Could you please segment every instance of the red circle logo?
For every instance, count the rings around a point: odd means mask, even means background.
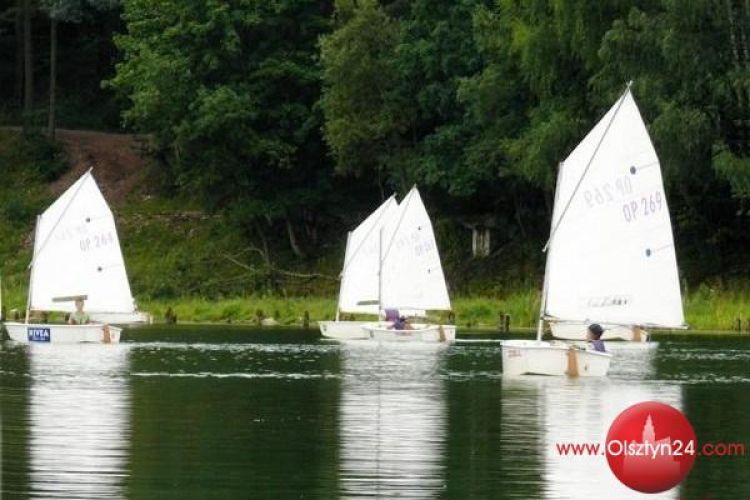
[[[679,484],[689,473],[695,462],[697,442],[695,433],[690,423],[683,413],[669,405],[653,401],[639,403],[628,408],[618,415],[610,427],[606,441],[606,455],[611,470],[621,482],[632,489],[646,493],[656,493],[668,490]]]

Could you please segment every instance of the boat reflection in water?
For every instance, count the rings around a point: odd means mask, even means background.
[[[339,407],[340,465],[339,476],[341,495],[345,497],[366,496],[403,496],[408,498],[433,497],[442,491],[444,483],[444,458],[447,427],[445,392],[439,372],[440,360],[447,347],[439,345],[396,345],[356,341],[342,345],[342,390]]]
[[[621,412],[634,404],[649,401],[658,401],[682,410],[682,390],[680,386],[653,381],[631,380],[634,376],[647,378],[652,371],[652,357],[656,351],[654,346],[619,343],[612,347],[618,360],[608,378],[592,378],[524,377],[503,379],[503,391],[507,396],[516,395],[530,407],[536,406],[543,437],[539,442],[544,460],[542,471],[545,498],[555,499],[592,498],[655,498],[654,495],[641,494],[630,489],[619,481],[610,470],[606,457],[602,455],[566,456],[558,451],[558,445],[569,443],[600,443],[603,448],[610,425]],[[679,486],[656,497],[660,498],[679,498]],[[663,432],[656,429],[657,435]]]
[[[122,345],[81,344],[77,345],[33,345],[28,348],[31,379],[29,405],[29,488],[33,497],[86,498],[120,498],[124,496],[124,484],[128,469],[130,400],[127,373],[128,348]]]

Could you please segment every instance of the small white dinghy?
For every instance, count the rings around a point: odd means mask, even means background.
[[[27,307],[26,323],[6,322],[5,326],[11,339],[18,342],[70,343],[93,342],[116,343],[120,341],[121,329],[102,323],[79,325],[29,323],[30,311],[50,311],[72,313],[75,309],[74,300],[79,297],[85,299],[86,312],[93,318],[100,314],[134,315],[138,313],[130,289],[113,215],[89,170],[67,190],[37,219]]]
[[[400,204],[398,216],[381,230],[378,303],[382,311],[393,309],[401,312],[410,311],[412,315],[421,316],[426,311],[451,311],[451,306],[437,245],[431,221],[415,185]],[[363,326],[373,340],[403,342],[454,342],[456,329],[454,325],[422,324],[412,324],[410,329],[396,330],[390,321],[379,321]]]
[[[532,375],[565,376],[592,376],[601,377],[607,375],[612,355],[587,349],[583,349],[560,342],[549,342],[538,340],[508,340],[503,342],[502,349],[503,374],[507,376]]]
[[[347,321],[339,319],[342,313],[378,315],[379,307],[377,299],[379,286],[378,268],[380,231],[398,212],[398,205],[395,196],[391,196],[374,212],[369,216],[353,231],[348,234],[344,263],[342,271],[339,298],[335,321],[322,321],[318,322],[321,333],[325,337],[340,340],[369,339],[369,334],[362,328],[372,321]]]
[[[685,328],[672,231],[659,161],[628,85],[628,89],[559,167],[545,273],[540,318],[536,341],[507,341],[503,343],[504,372],[512,375],[525,374],[566,375],[575,364],[578,375],[602,376],[606,374],[612,355],[586,350],[572,350],[564,343],[541,342],[543,321],[549,321],[554,334],[583,339],[586,325],[596,322],[613,328],[619,325],[621,336],[634,325],[662,328]]]

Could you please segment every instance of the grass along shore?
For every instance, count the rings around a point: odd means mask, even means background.
[[[172,309],[179,323],[226,323],[255,324],[259,317],[272,318],[281,326],[303,326],[307,312],[311,327],[317,321],[334,319],[336,307],[336,297],[305,297],[247,296],[234,298],[212,299],[196,297],[185,297],[169,299],[139,300],[139,308],[153,315],[155,322],[163,322],[168,308]],[[459,327],[477,329],[498,329],[504,315],[510,315],[510,329],[535,328],[539,307],[540,293],[536,289],[510,293],[501,298],[481,297],[457,297],[452,300],[456,323]],[[711,331],[737,330],[737,319],[741,320],[742,331],[750,331],[750,292],[710,288],[704,285],[691,292],[684,294],[683,300],[687,323],[692,330]],[[22,314],[25,308],[26,291],[21,289],[4,290],[3,303],[6,311],[17,310]],[[436,320],[447,321],[448,317],[446,313],[434,316]]]

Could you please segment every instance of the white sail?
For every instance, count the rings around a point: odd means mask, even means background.
[[[378,262],[380,251],[380,229],[399,213],[395,197],[391,196],[353,231],[349,235],[342,274],[339,301],[339,308],[340,312],[377,314],[379,310],[378,299]]]
[[[382,307],[403,310],[450,310],[451,306],[432,224],[416,187],[414,187],[400,204],[398,215],[384,232],[383,242],[382,281]]]
[[[38,218],[31,274],[30,309],[72,312],[75,308],[71,296],[86,296],[86,312],[133,312],[135,307],[128,280],[113,215],[91,173],[87,172],[65,192]]]
[[[683,327],[684,320],[672,230],[659,161],[633,97],[628,89],[618,101],[581,142],[560,167],[547,264],[545,317],[552,319],[666,327]]]

